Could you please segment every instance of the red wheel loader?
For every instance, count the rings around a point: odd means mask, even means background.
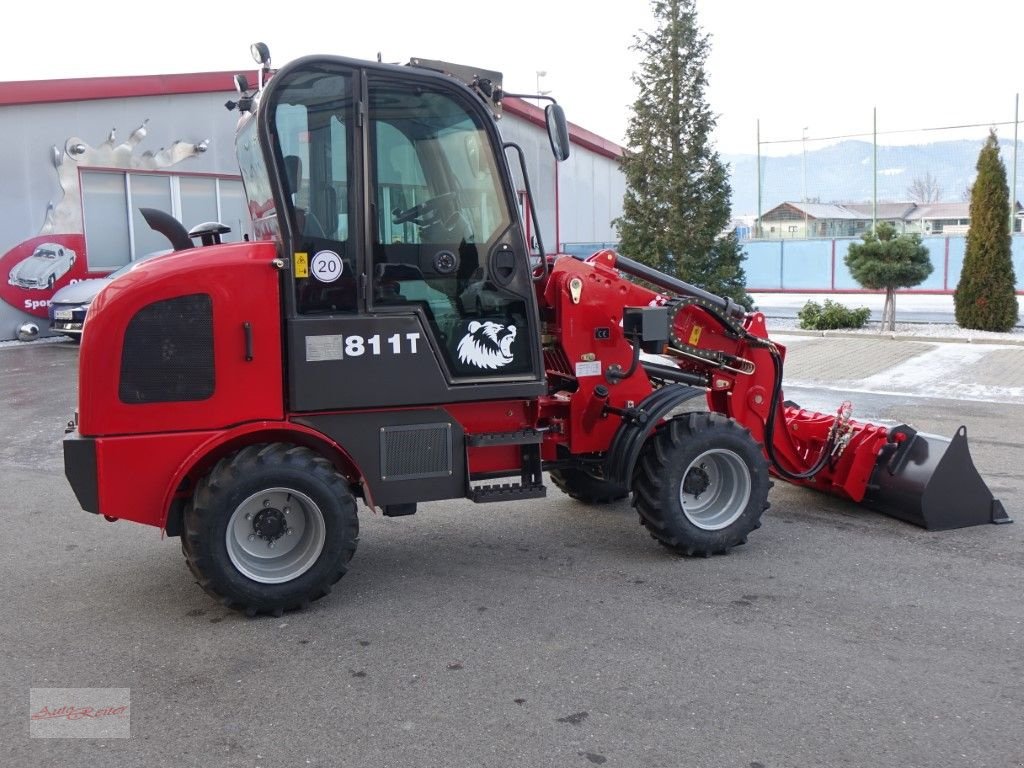
[[[763,316],[608,250],[581,261],[570,256],[531,257],[513,186],[512,165],[518,165],[530,194],[523,149],[502,140],[496,125],[504,95],[498,73],[418,60],[404,67],[324,56],[302,58],[272,73],[265,46],[256,46],[262,67],[255,90],[239,76],[237,154],[255,234],[251,242],[222,244],[216,222],[191,231],[198,245],[152,260],[104,289],[91,305],[81,346],[79,406],[64,443],[66,474],[85,511],[151,525],[180,538],[188,565],[205,591],[243,612],[278,614],[324,596],[346,571],[357,544],[357,502],[391,516],[413,514],[419,502],[466,497],[478,503],[543,498],[545,473],[568,495],[590,503],[631,496],[641,522],[658,542],[683,555],[711,555],[741,544],[761,522],[773,476],[842,497],[935,530],[1009,519],[970,461],[964,429],[951,439],[853,421],[846,406],[834,414],[811,413],[783,400],[784,348],[770,339]],[[570,152],[565,117],[554,103],[545,110],[552,151],[562,161]],[[694,398],[706,402],[707,410],[683,412]]]

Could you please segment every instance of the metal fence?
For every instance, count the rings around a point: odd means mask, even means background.
[[[754,241],[744,243],[746,259],[743,263],[748,291],[761,292],[855,292],[864,290],[851,275],[844,260],[850,244],[859,241],[852,238],[838,239]],[[933,271],[929,278],[911,291],[935,293],[951,293],[956,289],[963,266],[966,243],[965,235],[941,237],[925,237],[922,242],[929,250]],[[1017,293],[1024,293],[1024,235],[1014,235],[1011,239]]]
[[[861,240],[854,238],[750,240],[742,244],[746,257],[743,264],[748,292],[865,292],[846,268],[845,259],[850,244]],[[906,292],[937,293],[951,293],[956,289],[963,266],[967,236],[960,235],[922,237],[922,243],[928,248],[933,271],[927,280]],[[1011,237],[1012,258],[1016,279],[1016,292],[1024,294],[1024,234]],[[611,242],[562,243],[560,252],[583,258],[605,248],[617,250],[619,244]]]

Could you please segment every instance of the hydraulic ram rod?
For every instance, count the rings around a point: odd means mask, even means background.
[[[623,272],[642,279],[674,293],[699,299],[716,307],[732,317],[738,319],[744,318],[746,314],[744,307],[727,298],[715,295],[698,287],[667,275],[653,268],[639,262],[617,254],[616,258],[615,267]]]

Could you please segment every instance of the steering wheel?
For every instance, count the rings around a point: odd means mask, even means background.
[[[392,211],[392,219],[394,224],[402,224],[408,222],[412,222],[419,226],[428,226],[440,219],[447,218],[446,209],[450,212],[458,211],[457,198],[457,193],[449,192],[430,199],[404,210],[396,207]]]

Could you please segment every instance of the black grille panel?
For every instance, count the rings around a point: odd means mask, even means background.
[[[452,475],[452,444],[451,425],[447,423],[381,427],[381,480],[405,480]]]
[[[122,402],[133,404],[205,400],[213,395],[215,384],[212,305],[211,297],[206,294],[192,294],[149,304],[134,315],[125,332],[121,361],[119,395]]]

